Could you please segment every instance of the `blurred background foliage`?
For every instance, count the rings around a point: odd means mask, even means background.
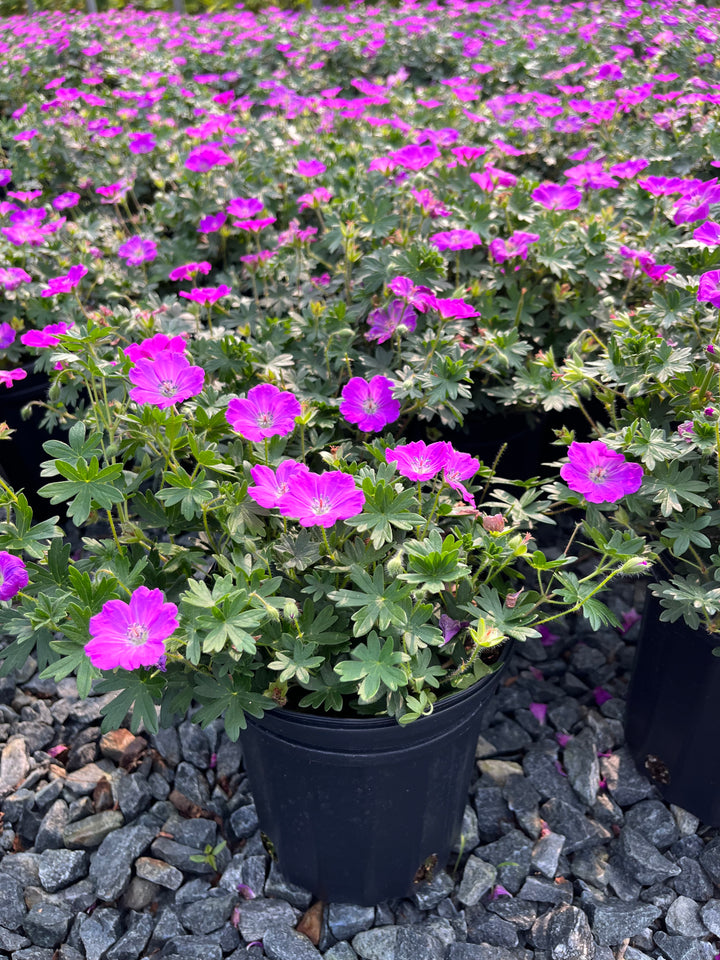
[[[142,2],[129,3],[124,0],[86,0],[82,2],[75,0],[0,0],[0,18],[16,15],[25,15],[30,12],[55,11],[101,12],[114,9],[123,9],[127,7],[142,11],[154,11],[183,12],[192,15],[232,10],[239,6],[256,12],[270,6],[288,9],[298,9],[307,8],[312,5],[311,0],[247,0],[242,4],[238,4],[238,0],[142,0]],[[323,5],[339,6],[344,4],[344,0],[323,0]]]

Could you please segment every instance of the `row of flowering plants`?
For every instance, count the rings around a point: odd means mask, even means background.
[[[611,3],[552,9],[511,3],[457,4],[431,4],[254,14],[242,9],[197,19],[122,11],[90,18],[59,13],[4,20],[0,32],[0,255],[0,383],[15,391],[33,368],[49,375],[49,392],[38,397],[44,425],[57,431],[45,446],[43,519],[11,483],[14,437],[0,439],[5,518],[0,530],[5,671],[35,652],[49,676],[77,673],[83,692],[95,681],[120,693],[107,721],[117,723],[131,705],[146,724],[201,702],[200,721],[224,714],[234,732],[245,715],[277,703],[418,717],[444,692],[472,682],[490,667],[483,650],[506,637],[523,638],[564,612],[582,610],[595,624],[613,621],[597,594],[616,574],[641,571],[651,555],[692,561],[684,582],[674,567],[661,583],[670,614],[712,626],[714,577],[717,432],[715,422],[720,193],[717,177],[717,9]],[[554,417],[559,443],[518,482],[482,443],[487,433],[506,435],[505,409]],[[581,523],[560,555],[542,542],[559,515]],[[595,573],[572,571],[577,546],[595,554]],[[81,554],[70,558],[70,527],[80,530]]]

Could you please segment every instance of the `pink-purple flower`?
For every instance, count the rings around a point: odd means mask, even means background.
[[[21,283],[32,281],[32,277],[22,268],[11,267],[3,268],[0,268],[0,285],[7,291],[12,291],[19,287]]]
[[[281,497],[287,493],[292,479],[300,474],[309,472],[306,465],[291,459],[287,459],[281,462],[276,471],[266,465],[256,465],[251,470],[251,475],[255,485],[247,488],[248,495],[261,506],[268,509],[276,508],[279,504]]]
[[[189,291],[180,291],[179,295],[197,303],[207,305],[217,302],[217,300],[230,294],[231,287],[223,284],[217,287],[211,287],[193,288]]]
[[[137,344],[129,344],[125,349],[126,356],[135,364],[142,359],[155,359],[162,353],[166,352],[184,355],[187,344],[184,336],[178,335],[171,337],[161,332]]]
[[[294,476],[289,484],[288,490],[280,499],[278,506],[282,516],[297,520],[304,527],[314,526],[331,527],[339,520],[353,517],[361,513],[365,502],[364,492],[357,488],[354,478],[350,475],[333,470],[319,475],[309,471]]]
[[[306,161],[302,160],[297,162],[296,174],[302,177],[311,178],[323,174],[327,169],[325,164],[318,160],[312,160]]]
[[[446,460],[444,465],[443,478],[448,485],[460,493],[467,503],[474,504],[474,498],[461,481],[470,479],[476,474],[480,467],[480,462],[469,454],[455,450],[450,443],[446,443]]]
[[[129,135],[129,139],[128,148],[131,153],[136,154],[145,154],[150,153],[156,148],[156,141],[154,135],[149,132],[138,132]]]
[[[54,198],[51,205],[57,210],[69,209],[75,206],[80,202],[81,196],[75,192],[69,191],[61,194]]]
[[[572,490],[581,494],[591,503],[614,503],[626,495],[637,492],[640,488],[643,476],[643,470],[640,464],[627,461],[623,454],[609,448],[603,441],[579,442],[571,442],[568,452],[569,463],[563,465],[559,474]]]
[[[398,419],[400,412],[400,402],[392,397],[392,381],[380,374],[367,381],[360,377],[352,377],[342,390],[342,399],[339,406],[340,412],[347,421],[357,425],[361,431],[377,431]]]
[[[6,601],[13,597],[28,584],[29,578],[25,564],[23,560],[6,551],[0,551],[0,601]]]
[[[93,665],[101,669],[111,669],[120,668],[128,670],[160,664],[165,656],[165,642],[179,626],[177,605],[166,601],[161,590],[140,586],[132,594],[128,603],[118,599],[108,600],[99,613],[89,619],[90,640],[85,646],[85,651]]]
[[[444,469],[448,461],[448,444],[442,440],[428,445],[423,441],[415,441],[392,449],[386,449],[385,455],[387,463],[395,463],[400,474],[413,481],[425,481],[431,479]]]
[[[397,331],[401,333],[413,331],[416,327],[417,316],[415,310],[407,303],[399,299],[394,299],[387,308],[372,310],[367,321],[370,326],[370,330],[366,332],[365,337],[369,340],[377,340],[378,344],[384,343]]]
[[[708,221],[701,226],[695,229],[692,236],[695,240],[708,246],[715,246],[720,245],[720,224],[710,221]]]
[[[8,388],[12,387],[15,382],[27,378],[27,371],[22,368],[9,369],[11,370],[1,369],[0,372],[0,384],[1,384]]]
[[[149,404],[163,409],[182,402],[200,393],[203,389],[205,373],[201,367],[191,365],[183,354],[169,351],[162,351],[153,358],[141,357],[128,373],[129,380],[134,385],[129,392],[130,398],[140,404]]]
[[[720,270],[713,270],[702,274],[700,278],[697,296],[697,302],[708,302],[716,308],[720,308]]]
[[[70,292],[78,286],[82,277],[88,273],[87,268],[81,263],[70,268],[69,272],[65,275],[48,279],[49,287],[41,290],[41,296],[46,297]]]
[[[233,399],[229,402],[226,414],[226,418],[231,427],[244,438],[253,442],[258,442],[273,436],[285,436],[293,431],[296,417],[301,414],[302,408],[297,398],[290,391],[283,391],[271,384],[259,384],[249,390],[246,398]]]
[[[562,185],[547,183],[536,188],[531,195],[532,199],[547,209],[556,210],[572,210],[577,208],[582,200],[582,193],[573,186],[564,184]]]
[[[42,330],[33,330],[21,335],[21,342],[26,346],[42,348],[58,345],[59,341],[59,337],[67,333],[72,326],[72,323],[60,322],[59,323],[46,325]]]
[[[134,236],[118,247],[118,256],[127,260],[128,265],[134,266],[139,265],[145,262],[151,262],[157,257],[157,246],[155,241],[143,238],[139,236]]]
[[[428,166],[433,162],[441,157],[441,153],[435,144],[421,146],[415,145],[408,145],[397,150],[389,154],[389,158],[395,165],[411,171],[416,172]]]
[[[225,166],[233,163],[233,158],[220,148],[213,145],[204,145],[193,149],[188,156],[185,162],[185,167],[190,170],[196,172],[206,172],[217,166]]]
[[[0,349],[5,349],[15,341],[17,335],[15,330],[12,325],[6,322],[2,322],[0,325]]]
[[[480,316],[480,311],[462,299],[432,297],[430,305],[438,312],[443,319],[455,319],[457,318],[466,319]]]
[[[169,279],[174,281],[183,280],[191,280],[199,273],[205,275],[211,273],[211,264],[205,260],[201,262],[190,262],[173,269],[169,274]]]
[[[257,215],[264,207],[263,201],[257,198],[243,198],[239,197],[231,200],[228,205],[227,210],[228,215],[241,219],[248,219]]]
[[[440,250],[450,250],[454,251],[466,249],[470,249],[481,244],[483,239],[474,231],[465,229],[456,229],[454,230],[438,232],[429,237],[430,241]]]

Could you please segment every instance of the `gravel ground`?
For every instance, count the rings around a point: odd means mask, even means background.
[[[662,802],[653,784],[636,771],[623,744],[622,714],[637,627],[593,632],[580,620],[550,643],[525,643],[514,655],[478,745],[477,773],[468,796],[462,849],[409,899],[380,904],[375,908],[313,904],[310,893],[286,883],[264,850],[238,747],[216,726],[203,731],[188,721],[155,737],[122,731],[100,736],[101,696],[78,700],[74,681],[41,682],[31,661],[18,676],[0,681],[0,956],[20,960],[129,960],[140,958],[312,960],[639,960],[714,960],[720,945],[720,831],[702,826],[694,816]],[[621,616],[642,603],[642,591],[625,584],[612,601]],[[228,841],[214,865],[190,859],[224,838]]]

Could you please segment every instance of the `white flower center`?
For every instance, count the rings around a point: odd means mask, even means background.
[[[169,379],[160,381],[160,393],[164,396],[169,398],[175,395],[177,391],[176,385],[174,381]]]
[[[263,428],[267,428],[273,426],[273,415],[270,411],[259,413],[257,419],[257,423],[258,427]]]
[[[128,627],[126,639],[134,645],[139,646],[147,642],[149,634],[148,628],[142,624],[135,622]]]
[[[594,483],[599,483],[603,482],[606,478],[607,474],[607,468],[605,467],[597,466],[592,468],[589,472],[589,479]]]
[[[314,514],[318,515],[326,513],[330,509],[331,505],[328,499],[321,497],[316,497],[311,499],[311,507]]]
[[[371,414],[375,413],[378,409],[378,405],[374,398],[368,397],[363,401],[362,406],[363,411],[367,414]]]

